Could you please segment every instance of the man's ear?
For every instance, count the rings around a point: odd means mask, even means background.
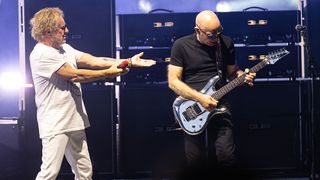
[[[200,31],[198,27],[194,27],[195,32],[198,34],[200,33]]]

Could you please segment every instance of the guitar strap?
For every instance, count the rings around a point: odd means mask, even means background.
[[[217,44],[215,53],[216,61],[217,72],[220,79],[222,80],[223,79],[222,66],[223,68],[222,63],[223,63],[222,60],[221,44],[221,38],[220,35],[217,39],[218,43]]]

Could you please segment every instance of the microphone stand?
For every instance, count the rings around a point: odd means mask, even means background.
[[[316,138],[314,115],[315,117],[314,110],[314,87],[316,75],[312,57],[311,56],[311,49],[308,36],[309,34],[308,30],[308,26],[303,26],[303,23],[301,27],[305,27],[300,30],[297,29],[297,31],[300,31],[301,38],[303,38],[303,43],[304,41],[303,47],[305,51],[306,55],[306,61],[308,64],[308,68],[307,66],[308,72],[308,77],[311,77],[310,85],[308,89],[309,95],[308,97],[310,121],[310,135],[310,141],[311,155],[311,159],[310,176],[311,180],[315,180],[316,178],[315,165],[316,159],[315,136]],[[302,5],[302,14],[304,14],[303,10],[304,8],[303,1],[301,1]]]
[[[304,39],[305,44],[304,47],[308,64],[308,77],[312,77],[311,78],[308,90],[309,92],[308,103],[309,101],[310,125],[310,135],[311,141],[310,139],[311,151],[311,180],[315,180],[316,177],[314,176],[316,175],[315,170],[315,155],[316,151],[315,146],[315,139],[316,135],[315,131],[314,110],[314,89],[315,79],[316,75],[315,70],[313,63],[313,61],[310,54],[311,48],[307,39],[307,28],[301,32],[302,36]]]

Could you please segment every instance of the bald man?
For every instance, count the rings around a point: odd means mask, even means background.
[[[171,61],[168,67],[168,83],[170,88],[178,95],[184,98],[198,102],[204,109],[210,112],[214,111],[218,107],[222,107],[226,108],[226,112],[218,116],[214,116],[210,119],[205,131],[197,135],[191,135],[185,132],[185,146],[186,158],[190,164],[209,163],[213,166],[230,167],[234,165],[235,161],[235,145],[233,135],[233,126],[229,109],[229,105],[225,97],[219,99],[219,102],[209,95],[200,92],[211,78],[219,76],[220,80],[215,86],[221,86],[226,83],[227,79],[231,80],[237,77],[243,73],[236,65],[235,58],[235,49],[231,38],[221,34],[223,29],[216,14],[208,10],[200,12],[196,17],[195,25],[194,29],[195,33],[183,37],[175,41],[171,50]],[[252,86],[255,73],[247,73],[245,81],[248,85]]]

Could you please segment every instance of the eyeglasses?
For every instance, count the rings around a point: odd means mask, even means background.
[[[221,34],[223,30],[223,28],[221,25],[217,30],[216,29],[214,33],[210,32],[206,32],[203,30],[197,25],[196,26],[197,30],[198,29],[207,36],[208,39],[214,40],[218,38]]]
[[[64,31],[67,29],[67,25],[66,24],[63,26],[62,26],[58,28]]]

